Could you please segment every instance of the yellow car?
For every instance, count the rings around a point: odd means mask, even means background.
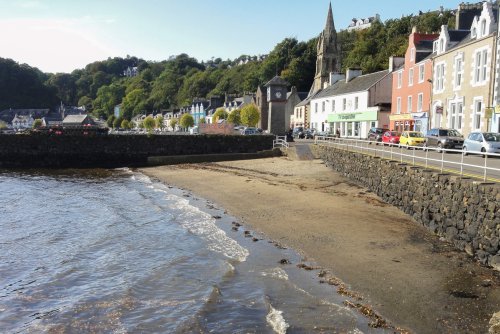
[[[426,140],[423,134],[423,133],[416,131],[404,131],[400,136],[400,146],[405,147],[410,150],[410,147],[423,146]]]

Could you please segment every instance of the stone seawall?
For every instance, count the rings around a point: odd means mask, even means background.
[[[101,167],[105,168],[147,166],[149,157],[158,156],[172,156],[214,154],[251,153],[272,149],[274,137],[269,135],[254,136],[228,135],[151,135],[116,135],[87,137],[83,136],[11,135],[0,135],[0,168],[80,168]]]
[[[397,207],[431,230],[435,234],[445,238],[459,249],[478,259],[481,263],[489,265],[500,271],[500,185],[483,183],[426,169],[366,155],[345,151],[330,147],[317,146],[316,151],[319,156],[327,165],[348,178],[361,184],[375,193],[388,203]]]

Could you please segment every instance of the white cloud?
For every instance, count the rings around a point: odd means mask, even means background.
[[[17,6],[26,9],[39,9],[46,8],[46,5],[41,3],[42,2],[34,0],[32,1],[21,1],[16,3]]]
[[[77,68],[81,68],[94,61],[104,59],[118,54],[113,48],[101,38],[99,32],[95,30],[96,25],[92,18],[87,17],[82,19],[41,19],[37,20],[31,19],[16,19],[0,21],[0,31],[9,32],[0,34],[0,57],[11,58],[21,63],[26,63],[47,72],[70,72]]]

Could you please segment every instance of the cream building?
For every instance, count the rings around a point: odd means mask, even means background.
[[[448,30],[447,26],[442,26],[439,37],[434,43],[433,50],[432,109],[431,128],[439,127],[455,129],[461,132],[465,136],[474,131],[488,131],[490,127],[490,120],[487,116],[493,105],[493,85],[495,73],[496,41],[497,21],[493,11],[492,4],[484,1],[481,15],[474,17],[470,31],[458,30]]]

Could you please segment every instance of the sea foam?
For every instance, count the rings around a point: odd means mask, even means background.
[[[283,312],[275,309],[269,303],[269,312],[266,317],[266,319],[267,323],[271,326],[275,333],[280,334],[284,334],[286,333],[289,326],[286,322],[282,314]]]

